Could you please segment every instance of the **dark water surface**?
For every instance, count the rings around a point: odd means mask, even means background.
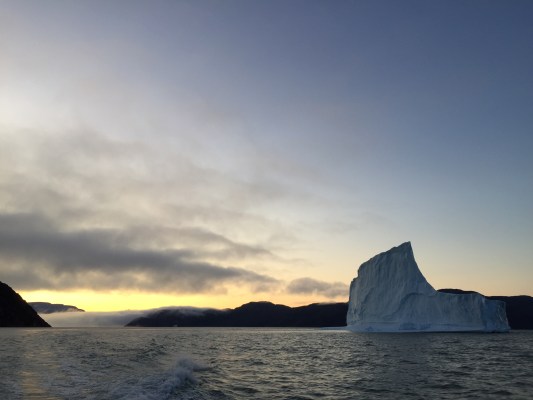
[[[372,334],[300,329],[127,328],[51,329],[8,329],[0,329],[0,399],[249,399],[533,399],[533,331],[519,331],[508,334],[456,334],[452,333],[398,334]]]

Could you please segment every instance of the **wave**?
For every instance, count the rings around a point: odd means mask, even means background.
[[[197,381],[195,374],[196,371],[202,371],[209,368],[188,357],[179,357],[172,367],[167,370],[160,373],[140,378],[133,378],[119,383],[109,391],[108,395],[110,399],[147,400],[162,400],[166,399],[179,398],[178,393],[186,387],[195,385]]]

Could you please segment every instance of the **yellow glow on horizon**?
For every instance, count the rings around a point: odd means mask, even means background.
[[[129,292],[59,291],[40,291],[22,291],[18,293],[28,302],[46,302],[72,305],[87,311],[100,312],[130,310],[140,310],[173,306],[186,306],[216,308],[220,309],[227,308],[234,308],[251,301],[269,301],[290,306],[299,306],[317,302],[338,301],[347,301],[348,299],[329,300],[318,296],[306,295],[299,296],[283,294],[267,293],[254,294],[250,293],[240,293],[232,295],[224,294],[216,295],[208,294],[184,295]]]
[[[20,292],[21,296],[27,301],[41,301],[72,305],[87,311],[101,311],[141,310],[169,306],[182,306],[211,307],[215,306],[222,308],[227,307],[226,303],[210,296],[200,295],[194,295],[182,296],[170,294],[156,294],[133,292],[104,292],[82,291],[71,292],[55,291],[33,291],[31,292]],[[221,303],[219,306],[215,303]]]

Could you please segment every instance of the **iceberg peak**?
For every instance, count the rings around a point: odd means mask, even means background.
[[[347,320],[348,329],[355,331],[381,331],[386,332],[409,331],[471,331],[504,332],[509,330],[505,310],[505,303],[488,299],[478,294],[453,294],[437,292],[427,281],[418,268],[410,241],[400,245],[373,257],[359,267],[358,274],[351,284]]]

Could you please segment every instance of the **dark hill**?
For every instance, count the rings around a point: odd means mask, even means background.
[[[192,327],[311,327],[346,326],[347,303],[315,304],[294,308],[282,305],[278,305],[268,302],[251,302],[234,309],[222,310],[211,309],[191,312],[191,310],[169,309],[158,310],[145,316],[136,318],[125,326],[163,327],[167,326]]]
[[[178,308],[157,310],[129,322],[126,326],[163,327],[170,327],[174,326],[183,327],[335,327],[346,325],[347,303],[319,304],[314,304],[298,307],[291,307],[265,302],[252,302],[233,309],[224,310],[208,309],[207,310]],[[512,329],[533,329],[533,297],[527,296],[485,296],[489,299],[505,301],[509,324]],[[477,293],[470,291],[464,291],[457,289],[442,289],[438,291],[457,294],[464,293]]]
[[[47,302],[29,302],[28,304],[37,312],[41,314],[48,314],[60,312],[84,312],[85,310],[77,308],[77,307],[69,305],[49,303]]]
[[[50,325],[40,317],[34,309],[23,300],[21,296],[5,283],[0,282],[0,327],[49,327]]]
[[[487,299],[504,301],[506,304],[506,308],[507,318],[511,329],[533,329],[533,296],[485,296]],[[464,291],[457,289],[439,289],[440,292],[459,294],[472,293],[478,293],[471,291]]]

